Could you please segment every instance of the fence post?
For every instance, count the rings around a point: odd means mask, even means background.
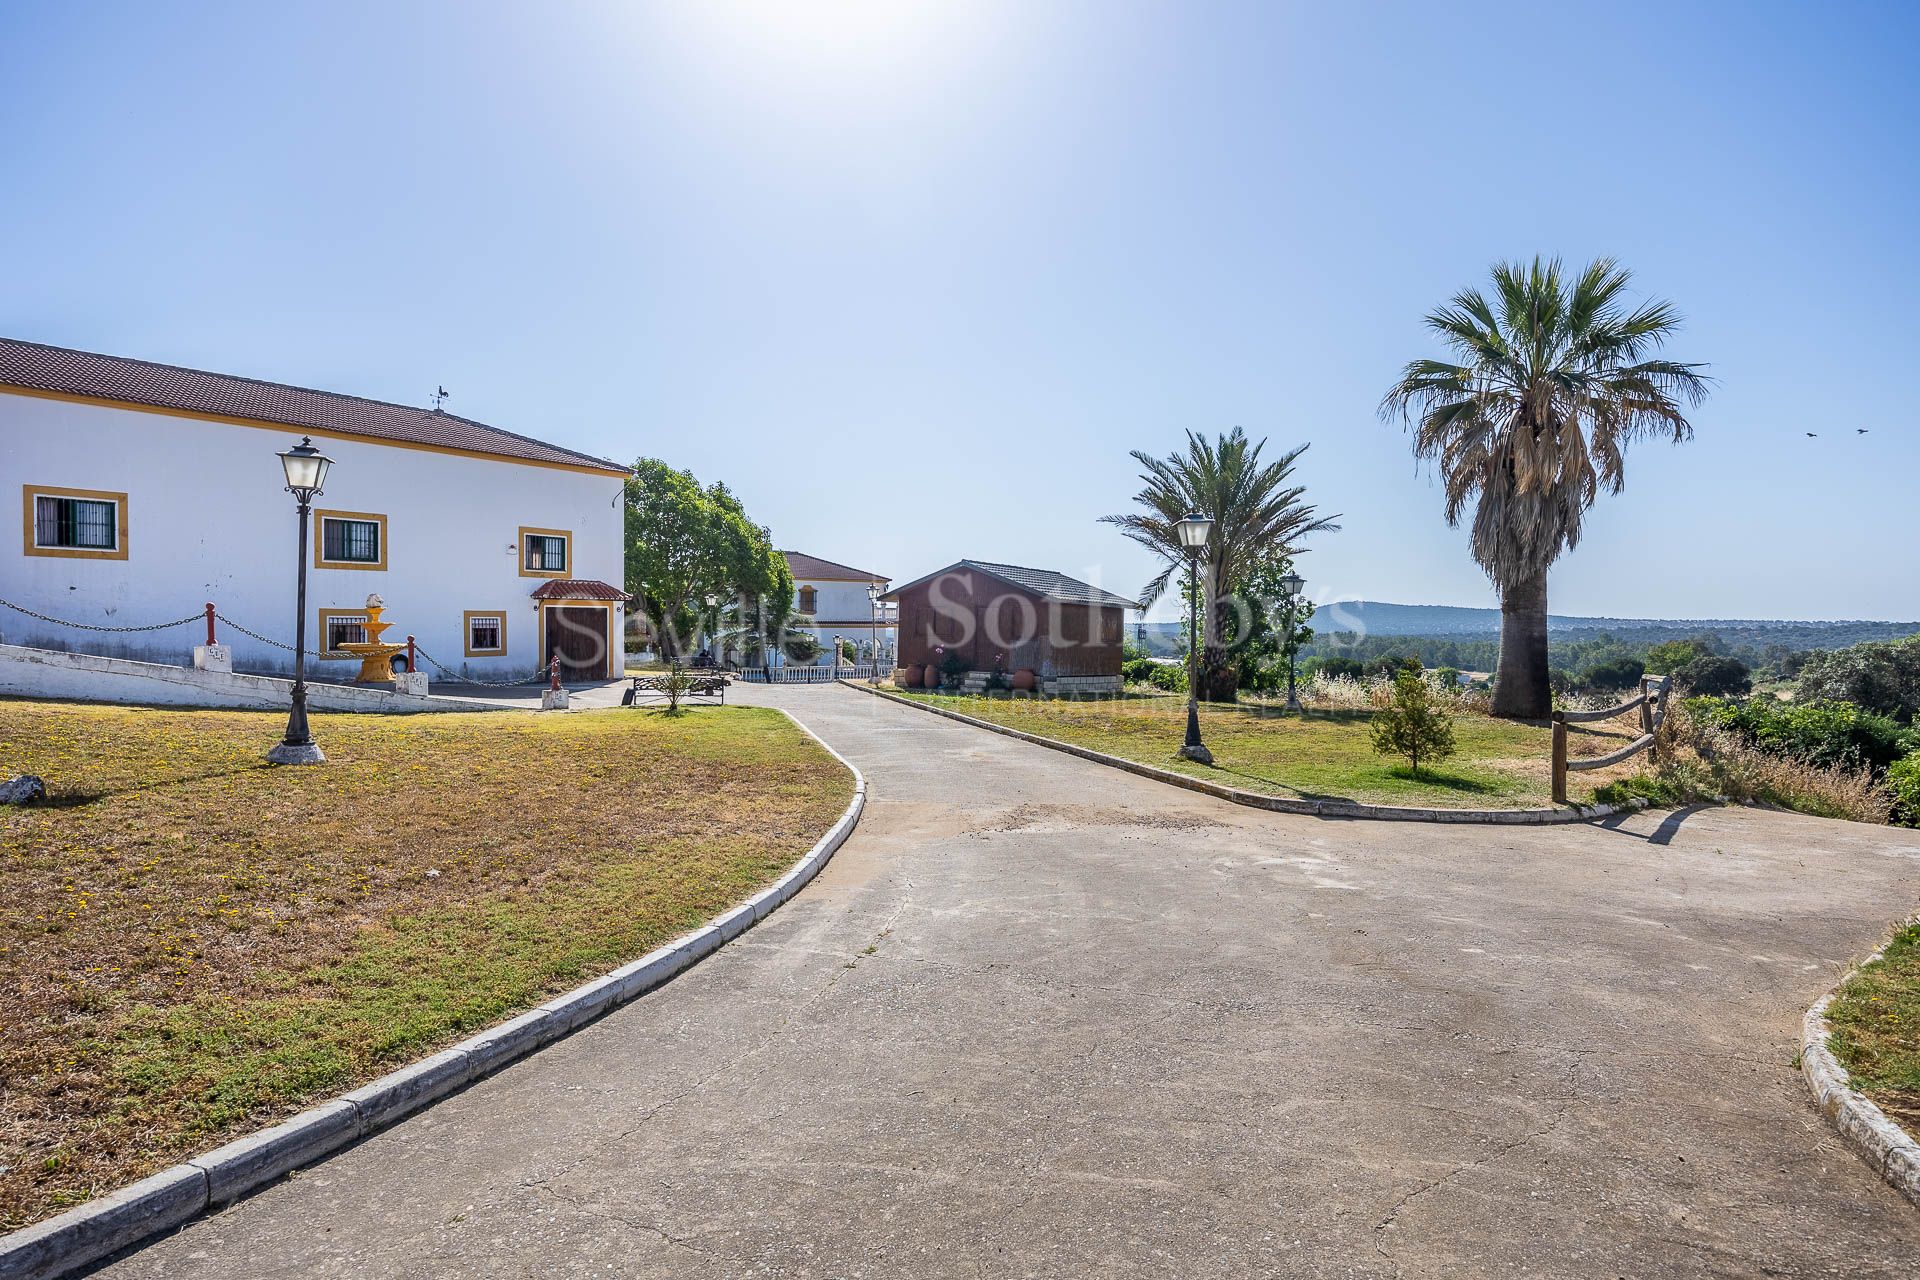
[[[416,672],[418,668],[417,663],[415,637],[410,634],[406,637],[407,649],[408,674]]]
[[[1648,683],[1646,689],[1647,699],[1642,708],[1644,731],[1649,735],[1656,735],[1661,715],[1655,713],[1664,711],[1665,682],[1656,679]],[[1658,761],[1657,737],[1648,747],[1648,763],[1657,765]]]
[[[204,606],[206,630],[206,645],[211,648],[216,645],[215,620],[215,606],[213,602],[206,602]]]
[[[1567,804],[1567,729],[1563,711],[1554,711],[1552,715],[1551,793],[1553,802],[1559,804]]]
[[[1643,734],[1651,733],[1653,729],[1653,707],[1651,691],[1652,679],[1644,675],[1641,679],[1639,692],[1641,696],[1640,713],[1641,730]]]

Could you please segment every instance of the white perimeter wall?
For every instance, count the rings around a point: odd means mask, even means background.
[[[278,452],[299,441],[302,431],[233,425],[101,405],[0,392],[0,596],[56,618],[124,627],[183,617],[213,600],[221,612],[277,641],[293,641],[297,524],[293,497],[285,492]],[[371,591],[384,598],[391,641],[411,634],[442,663],[484,678],[529,672],[540,663],[538,619],[530,593],[547,579],[520,576],[516,540],[520,526],[571,530],[574,536],[570,576],[623,585],[621,478],[312,434],[334,463],[318,508],[387,515],[387,570],[314,569],[308,548],[308,646],[312,655],[320,608],[359,609]],[[30,484],[128,493],[128,557],[122,560],[27,556],[16,534],[24,525],[22,486]],[[52,627],[0,607],[0,641],[186,665],[205,632],[199,625],[125,636]],[[498,610],[508,619],[504,658],[464,658],[464,611]],[[222,628],[219,640],[232,646],[237,669],[288,671],[292,656]],[[340,660],[314,661],[309,669],[326,678],[349,679],[356,667]]]

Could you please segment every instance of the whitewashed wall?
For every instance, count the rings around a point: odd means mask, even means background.
[[[816,635],[824,648],[831,645],[832,637],[837,634],[851,641],[857,646],[866,646],[870,637],[869,619],[873,616],[873,608],[867,594],[868,583],[833,579],[796,579],[795,607],[799,608],[801,588],[812,586],[815,591],[815,606],[811,615],[819,624],[812,626],[794,626],[795,630],[809,631]],[[882,606],[877,638],[884,653],[891,653],[895,647],[895,630],[890,624],[891,606]],[[824,664],[830,661],[830,655],[823,654],[819,661]]]
[[[0,596],[61,619],[120,626],[179,619],[213,600],[221,612],[275,640],[293,641],[297,521],[276,454],[306,434],[297,429],[262,429],[107,406],[0,392],[0,508],[8,513],[0,553]],[[483,678],[529,672],[541,662],[533,591],[547,579],[519,575],[516,539],[520,526],[572,530],[572,576],[623,585],[621,478],[311,434],[335,463],[317,507],[387,515],[388,569],[313,569],[309,546],[307,627],[310,653],[316,643],[319,608],[358,609],[371,591],[383,596],[391,641],[411,633],[440,662]],[[128,493],[128,557],[122,560],[27,556],[13,531],[21,528],[24,484]],[[0,641],[181,664],[204,635],[198,626],[124,636],[53,627],[0,607]],[[507,654],[500,658],[464,658],[464,610],[501,610],[507,617]],[[220,640],[232,646],[237,669],[284,672],[292,656],[222,628]],[[312,668],[329,676],[351,674],[347,662],[319,661]]]

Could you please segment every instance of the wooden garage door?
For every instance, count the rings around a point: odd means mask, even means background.
[[[562,679],[610,678],[608,641],[609,625],[608,610],[603,606],[559,606],[546,611],[547,649],[559,653]]]

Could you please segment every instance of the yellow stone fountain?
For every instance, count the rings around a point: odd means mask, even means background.
[[[396,677],[391,665],[393,657],[406,649],[407,645],[382,642],[381,637],[392,624],[382,620],[383,602],[377,594],[370,594],[366,602],[367,621],[363,627],[367,638],[364,642],[345,642],[336,646],[339,650],[361,658],[361,668],[355,679],[356,683],[392,683]]]

